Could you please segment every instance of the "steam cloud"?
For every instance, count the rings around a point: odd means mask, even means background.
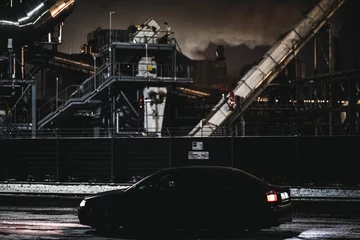
[[[311,0],[217,0],[199,0],[187,1],[173,0],[169,1],[155,0],[150,4],[146,0],[132,1],[128,0],[116,1],[109,5],[105,5],[97,0],[78,0],[78,5],[73,14],[64,23],[72,29],[65,29],[65,34],[73,35],[72,43],[78,46],[86,42],[86,34],[99,26],[107,29],[109,25],[109,11],[115,11],[112,22],[113,28],[124,29],[133,24],[141,24],[147,17],[152,17],[160,24],[168,22],[183,52],[188,56],[194,59],[204,59],[203,53],[211,43],[238,46],[243,44],[251,48],[262,45],[271,45],[284,32],[297,23],[303,13],[315,5],[317,1]]]

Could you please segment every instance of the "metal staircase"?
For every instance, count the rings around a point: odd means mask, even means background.
[[[212,110],[208,117],[193,128],[193,130],[187,135],[199,137],[207,137],[213,134],[218,128],[223,126],[227,123],[230,124],[238,119],[241,115],[261,93],[271,82],[287,65],[310,39],[316,34],[339,7],[346,1],[344,0],[320,0],[315,7],[310,10],[284,37],[274,44],[272,48],[264,55],[261,62],[257,65],[252,67],[238,83],[236,87],[233,91],[233,97],[229,94],[218,103]],[[234,97],[240,100],[240,106],[232,107],[234,103]]]
[[[56,96],[39,108],[37,117],[38,121],[38,129],[42,128],[70,108],[81,105],[85,105],[95,101],[90,101],[101,92],[115,82],[120,81],[124,82],[153,83],[172,83],[176,80],[178,82],[185,82],[187,83],[191,81],[190,75],[183,77],[170,76],[167,74],[163,75],[161,71],[158,72],[159,75],[153,76],[140,76],[135,72],[139,64],[127,63],[115,63],[102,66],[94,77],[92,76],[85,80],[81,85],[77,86],[71,85],[61,92]],[[169,66],[165,64],[157,64],[158,69],[162,69],[169,68]],[[189,73],[188,69],[187,73]]]
[[[68,87],[61,92],[38,109],[38,129],[42,128],[68,109],[69,108],[75,105],[86,104],[95,96],[104,89],[109,86],[112,82],[116,80],[116,76],[109,76],[109,64],[97,72],[96,76],[91,76],[80,85],[72,85]]]

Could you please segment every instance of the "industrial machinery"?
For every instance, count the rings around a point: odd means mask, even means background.
[[[100,65],[95,73],[74,89],[68,88],[61,92],[39,109],[39,114],[38,128],[79,128],[84,127],[94,129],[96,135],[101,134],[154,134],[161,135],[166,101],[167,87],[176,84],[182,84],[191,83],[191,63],[179,50],[174,38],[168,38],[168,42],[158,42],[164,36],[170,37],[168,32],[162,32],[159,24],[153,19],[147,19],[144,23],[138,26],[131,27],[127,30],[98,29],[95,33],[90,33],[87,50],[99,59]]]
[[[291,29],[280,38],[259,61],[246,69],[240,76],[228,76],[223,46],[218,46],[215,60],[197,61],[190,59],[183,54],[167,22],[163,26],[150,17],[138,25],[132,25],[125,29],[106,29],[98,28],[88,34],[86,43],[82,46],[80,54],[68,54],[57,51],[62,39],[63,23],[75,6],[75,0],[12,0],[3,5],[12,15],[0,13],[0,134],[11,138],[17,132],[31,131],[31,135],[50,133],[95,136],[154,136],[175,135],[201,137],[224,135],[311,135],[358,134],[359,124],[357,106],[357,83],[354,77],[360,72],[356,69],[338,72],[334,66],[333,35],[328,20],[343,4],[345,0],[321,0]],[[314,76],[306,77],[300,51],[313,42],[314,52]],[[320,74],[318,63],[319,48],[326,61],[327,72]],[[324,38],[328,43],[324,51]]]
[[[355,126],[358,121],[355,106],[357,102],[356,92],[357,86],[356,79],[348,79],[358,74],[358,70],[347,71],[335,74],[334,68],[332,34],[331,27],[328,23],[329,18],[344,4],[345,0],[321,0],[291,29],[273,45],[260,61],[252,66],[240,79],[233,90],[231,91],[215,105],[210,114],[199,122],[187,136],[204,137],[218,135],[227,135],[232,134],[245,136],[247,132],[253,135],[296,135],[300,134],[311,135],[333,135],[336,128],[338,134],[355,134]],[[317,74],[317,47],[322,47],[321,42],[317,43],[318,36],[324,28],[329,36],[328,47],[325,57],[330,74],[305,78],[298,74],[301,64],[300,60],[297,56],[302,48],[314,37],[314,73]],[[258,130],[264,127],[277,127],[277,133],[274,131]],[[245,125],[245,120],[253,128],[250,132]],[[281,74],[292,68],[294,74]],[[335,88],[343,90],[335,92]],[[260,118],[264,119],[261,125]],[[347,115],[346,121],[343,114]],[[282,114],[274,114],[278,111]]]
[[[34,75],[42,67],[37,66],[31,71],[27,71],[25,65],[26,61],[25,54],[26,50],[41,46],[46,46],[55,49],[57,44],[61,43],[63,22],[68,15],[71,14],[76,0],[40,0],[32,1],[13,0],[2,2],[0,14],[0,29],[1,33],[0,42],[0,95],[1,99],[0,104],[0,110],[6,114],[2,114],[2,123],[7,127],[2,127],[3,133],[5,128],[9,128],[18,130],[17,126],[11,124],[18,122],[25,123],[25,127],[30,127],[35,134],[37,124],[36,119],[36,83]],[[47,61],[43,57],[41,61]]]

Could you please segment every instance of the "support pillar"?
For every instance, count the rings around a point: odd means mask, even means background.
[[[332,90],[332,86],[331,82],[328,86],[328,92],[329,110],[329,136],[332,136],[333,134],[333,99],[332,95],[333,89]],[[329,39],[329,54],[329,73],[331,74],[333,71],[333,57],[332,50],[333,52],[332,43],[332,29],[330,24],[328,29]]]
[[[31,107],[32,115],[32,137],[35,138],[36,136],[37,125],[36,112],[36,82],[37,81],[33,80],[32,85],[32,109]]]
[[[13,79],[14,78],[13,65],[14,61],[13,44],[13,39],[8,39],[8,44],[7,48],[8,46],[9,62],[9,71],[8,69],[9,74],[8,75],[9,79]]]
[[[317,35],[315,35],[314,38],[314,56],[313,54],[314,62],[314,76],[318,75],[317,74],[318,63],[317,62]],[[310,93],[311,95],[310,100],[314,99],[314,107],[317,107],[317,104],[320,104],[316,102],[317,100],[317,89],[316,87],[313,89],[310,84]],[[315,115],[314,120],[314,135],[317,136],[318,136],[318,129],[317,118]],[[313,97],[312,94],[312,93],[314,93]]]
[[[357,95],[357,89],[356,82],[354,79],[350,79],[349,82],[349,93],[348,91],[349,96],[348,113],[349,126],[348,133],[350,135],[352,135],[357,132],[356,131],[357,111],[356,113]]]

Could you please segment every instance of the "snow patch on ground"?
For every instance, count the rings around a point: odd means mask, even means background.
[[[351,189],[331,188],[291,188],[291,195],[295,197],[320,197],[325,198],[323,197],[332,198],[360,198],[360,190],[356,189]]]
[[[45,194],[95,194],[101,192],[120,189],[125,189],[129,187],[129,184],[96,184],[78,183],[74,184],[62,183],[0,183],[0,193],[18,193]],[[360,198],[360,189],[352,189],[330,188],[320,188],[312,187],[314,188],[298,187],[291,187],[291,197],[307,197],[330,198]]]
[[[7,184],[0,184],[0,193],[21,193],[44,194],[93,194],[101,192],[120,189],[124,189],[129,187],[129,185],[104,185],[76,184],[72,185],[68,184],[45,184],[37,183],[39,184],[33,183],[30,184],[26,183],[9,183]]]

